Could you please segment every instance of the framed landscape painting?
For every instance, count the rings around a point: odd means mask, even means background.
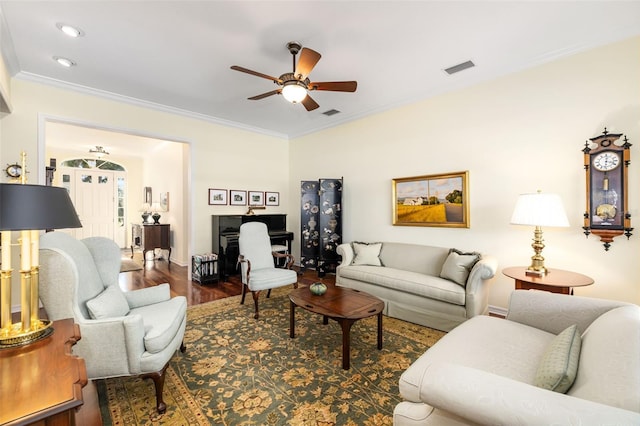
[[[450,227],[469,228],[468,171],[451,173],[392,179],[393,219],[393,225],[410,226]]]

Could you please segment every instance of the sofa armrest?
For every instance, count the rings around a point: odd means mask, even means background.
[[[123,292],[130,308],[135,308],[149,305],[169,300],[170,298],[170,287],[168,283],[164,283],[156,286],[127,292]]]
[[[606,312],[617,307],[628,305],[624,302],[575,296],[569,296],[542,291],[526,290],[515,290],[511,294],[507,316],[508,320],[531,326],[557,335],[566,328],[576,323],[581,333],[585,331],[593,321]]]
[[[495,424],[513,425],[536,424],[640,424],[640,413],[625,410],[547,390],[480,370],[449,363],[435,363],[426,369],[421,386],[421,399],[427,404],[481,424]]]
[[[473,293],[477,291],[482,282],[491,278],[496,274],[498,262],[495,256],[483,255],[481,259],[475,264],[471,271],[467,280],[466,291],[468,293]]]
[[[338,246],[336,250],[337,252],[342,258],[340,265],[338,267],[349,265],[351,264],[354,258],[354,253],[351,244],[347,243],[343,243]]]

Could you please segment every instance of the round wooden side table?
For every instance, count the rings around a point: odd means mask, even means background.
[[[515,279],[515,286],[516,290],[522,289],[527,290],[531,289],[573,295],[573,287],[587,286],[595,283],[593,279],[585,275],[569,271],[557,269],[549,269],[547,274],[543,276],[532,275],[528,275],[524,266],[512,267],[503,269],[502,273],[506,276]]]

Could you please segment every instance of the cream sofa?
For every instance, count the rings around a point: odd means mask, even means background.
[[[403,400],[394,410],[394,425],[640,425],[640,307],[619,302],[535,291],[517,290],[511,296],[507,319],[485,316],[475,317],[450,332],[429,349],[402,374],[398,384]],[[563,361],[558,364],[578,366],[573,383],[568,378],[566,394],[540,387],[542,359]],[[572,325],[577,325],[577,335],[581,343],[570,345],[577,350],[574,364],[558,355],[558,334]]]
[[[342,260],[336,271],[336,284],[372,294],[385,301],[385,315],[441,330],[448,331],[470,318],[488,313],[488,280],[494,276],[498,264],[494,257],[483,255],[471,269],[459,268],[458,283],[441,277],[445,263],[451,266],[450,249],[442,247],[390,242],[383,242],[378,258],[383,266],[373,266],[369,264],[357,264],[354,249],[356,243],[342,244],[336,250],[342,256]]]

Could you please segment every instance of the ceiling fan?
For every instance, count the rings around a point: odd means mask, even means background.
[[[275,94],[282,94],[289,102],[296,103],[302,103],[307,111],[311,111],[319,107],[319,104],[312,99],[307,92],[317,90],[347,92],[355,92],[357,87],[357,81],[321,82],[311,82],[308,76],[322,56],[319,53],[309,48],[302,48],[301,44],[297,42],[290,42],[286,45],[293,58],[293,72],[280,75],[280,77],[275,77],[244,68],[236,65],[231,66],[231,69],[249,74],[270,80],[279,86],[278,89],[254,96],[247,99],[252,100],[259,100]],[[296,56],[300,51],[300,57],[296,66]]]

